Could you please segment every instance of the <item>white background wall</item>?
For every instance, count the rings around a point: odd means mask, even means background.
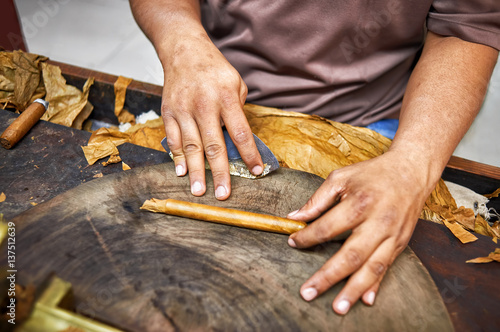
[[[126,76],[138,80],[160,85],[163,85],[163,75],[160,63],[152,46],[140,30],[133,18],[127,0],[15,0],[18,10],[29,51],[48,56],[54,60],[113,74]],[[457,156],[500,167],[500,65],[497,65],[482,110],[455,152]]]

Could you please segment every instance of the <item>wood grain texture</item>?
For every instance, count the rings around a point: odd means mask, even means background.
[[[374,307],[369,308],[358,302],[346,317],[335,316],[330,305],[343,282],[310,303],[303,301],[298,293],[300,285],[332,255],[338,250],[341,244],[332,242],[307,250],[292,249],[286,244],[288,236],[146,212],[139,209],[143,202],[152,196],[162,199],[173,198],[199,203],[283,216],[301,206],[324,180],[313,175],[284,168],[260,180],[232,178],[233,191],[230,199],[221,203],[214,198],[211,175],[207,172],[208,195],[196,198],[189,193],[188,177],[176,178],[173,165],[169,163],[132,170],[103,177],[81,185],[27,211],[13,220],[16,224],[18,277],[20,282],[38,285],[52,272],[73,284],[77,311],[124,329],[132,331],[207,330],[269,331],[386,330],[419,331],[453,331],[448,314],[440,296],[428,273],[408,247],[388,271]]]

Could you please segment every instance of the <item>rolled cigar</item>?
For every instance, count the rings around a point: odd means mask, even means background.
[[[0,143],[4,148],[9,149],[13,147],[19,140],[23,138],[30,129],[37,123],[48,108],[48,102],[42,99],[36,99],[26,110],[22,112],[18,118],[6,129],[0,137]]]
[[[156,212],[164,213],[172,215],[206,221],[241,227],[285,234],[291,234],[302,229],[307,225],[305,222],[292,220],[275,216],[255,213],[238,210],[205,205],[171,199],[163,200],[153,198],[144,203],[141,209]]]

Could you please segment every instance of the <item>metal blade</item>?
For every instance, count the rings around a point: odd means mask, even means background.
[[[224,127],[223,132],[230,168],[230,174],[247,178],[258,178],[250,173],[250,172],[243,161],[236,146],[230,137],[226,129]],[[254,140],[264,164],[264,172],[258,177],[262,177],[279,168],[279,163],[277,159],[268,147],[253,133]],[[160,142],[172,159],[172,155],[167,143],[166,137]]]

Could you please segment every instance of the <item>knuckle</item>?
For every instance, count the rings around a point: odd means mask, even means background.
[[[205,146],[205,154],[208,160],[209,159],[215,159],[221,156],[225,153],[225,151],[224,147],[219,144],[215,143],[211,144],[207,144],[209,145]]]
[[[385,272],[387,268],[387,265],[379,261],[374,261],[376,262],[370,262],[368,265],[369,271],[378,278],[380,278]]]
[[[252,139],[253,138],[250,131],[245,129],[237,129],[235,132],[233,139],[234,143],[238,145],[247,145],[250,143],[250,139]]]
[[[358,249],[350,248],[346,251],[346,261],[347,265],[352,267],[354,268],[358,268],[363,263],[363,259],[361,254]]]
[[[183,146],[183,150],[186,155],[191,155],[203,152],[203,151],[200,145],[196,143],[187,143]]]

